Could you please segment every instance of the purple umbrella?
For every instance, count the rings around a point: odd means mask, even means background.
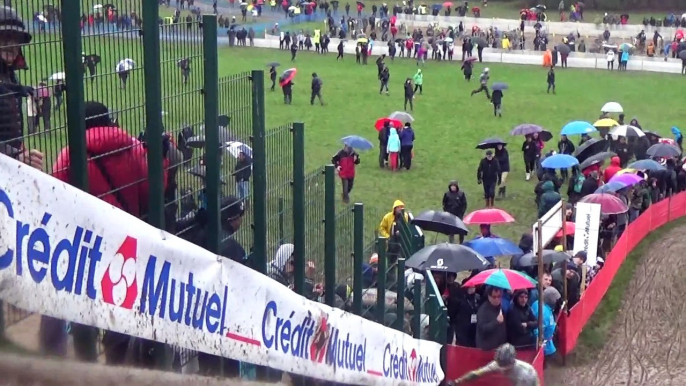
[[[643,178],[635,174],[626,173],[618,176],[613,177],[609,182],[618,182],[623,184],[627,186],[632,186],[637,184],[644,180],[643,179]]]
[[[534,133],[543,131],[544,130],[541,126],[533,124],[525,123],[526,124],[521,124],[513,128],[510,134],[511,135],[515,136],[516,135],[529,135]]]

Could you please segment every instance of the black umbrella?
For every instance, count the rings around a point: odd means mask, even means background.
[[[602,152],[606,150],[609,142],[605,139],[592,138],[581,145],[576,149],[573,155],[578,159],[580,163],[584,161],[588,158],[594,155]]]
[[[236,141],[239,139],[229,131],[227,127],[229,122],[225,119],[223,119],[223,116],[218,117],[218,122],[219,140],[220,146],[224,146],[227,142],[231,142]],[[203,148],[205,145],[205,137],[204,133],[188,139],[187,146],[191,148]],[[226,123],[226,125],[222,125],[222,123]]]
[[[497,137],[491,137],[493,138],[488,138],[480,142],[476,147],[476,149],[486,150],[487,149],[495,149],[497,145],[501,145],[505,146],[507,143],[502,140],[501,138]]]
[[[552,250],[542,250],[542,256],[543,264],[554,264],[560,262],[566,261],[570,259],[569,255],[563,252],[559,252]],[[532,252],[523,255],[515,259],[514,263],[519,267],[530,267],[538,264],[538,256]]]
[[[424,230],[448,235],[453,235],[458,234],[465,235],[469,233],[469,230],[459,217],[447,212],[430,210],[422,213],[410,221],[412,224],[417,226]]]
[[[99,55],[91,54],[92,55],[88,55],[85,57],[86,61],[89,61],[96,65],[100,63],[101,62],[101,58]]]
[[[406,267],[424,271],[425,270],[431,270],[456,273],[466,271],[487,269],[489,263],[484,257],[472,249],[462,245],[447,243],[443,243],[435,245],[427,246],[414,254],[407,260]]]
[[[395,40],[396,43],[401,43],[405,41],[405,39],[400,38],[398,38],[396,39]]]
[[[484,38],[478,37],[471,39],[472,43],[477,45],[480,47],[484,47],[484,48],[488,46],[488,43]]]
[[[579,170],[583,170],[593,165],[601,163],[609,158],[616,156],[616,153],[606,151],[590,156],[583,161],[579,166]]]
[[[556,46],[558,52],[565,55],[569,54],[571,52],[571,48],[566,44],[560,44]]]
[[[653,145],[647,150],[646,154],[652,157],[668,158],[679,157],[681,154],[681,150],[677,147],[673,145],[664,143],[660,143]]]
[[[659,141],[662,137],[658,134],[650,131],[644,131],[645,134],[651,144],[655,144],[659,142]]]
[[[551,140],[553,138],[553,134],[549,131],[545,130],[543,130],[538,133],[539,137],[543,142],[547,142]]]
[[[684,51],[679,52],[678,57],[683,60],[686,60],[686,50],[682,50]]]
[[[359,1],[355,2],[363,8],[365,7],[365,4],[361,1]]]
[[[266,67],[276,67],[280,66],[280,63],[276,62],[271,62],[266,64]]]

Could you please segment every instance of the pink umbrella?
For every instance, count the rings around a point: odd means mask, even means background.
[[[511,223],[516,221],[510,214],[505,211],[501,209],[493,208],[483,209],[474,211],[465,216],[463,220],[465,224],[498,224]]]
[[[601,213],[606,215],[619,214],[627,212],[629,208],[620,198],[614,195],[610,194],[591,194],[582,198],[579,202],[601,204]]]

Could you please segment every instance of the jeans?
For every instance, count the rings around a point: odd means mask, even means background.
[[[238,198],[240,200],[244,200],[249,198],[249,190],[250,186],[249,181],[245,180],[241,181],[237,181],[236,185]]]

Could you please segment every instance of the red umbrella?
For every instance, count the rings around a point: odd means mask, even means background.
[[[453,3],[448,1],[447,1],[443,3],[443,6],[448,8],[452,7]]]
[[[375,129],[378,131],[382,130],[387,122],[388,122],[391,127],[398,128],[402,128],[403,124],[400,120],[387,118],[379,118],[375,123]]]
[[[579,202],[601,204],[601,213],[606,215],[619,214],[627,212],[629,208],[620,198],[614,195],[610,194],[591,194],[582,198]]]
[[[464,62],[473,62],[477,60],[477,58],[472,56],[473,57],[469,57],[464,60]]]
[[[566,235],[569,236],[573,236],[575,233],[575,223],[570,221],[566,221],[565,225]],[[560,230],[556,235],[555,237],[562,237],[563,235],[563,231],[561,228]]]
[[[515,219],[509,214],[503,210],[499,209],[492,208],[490,209],[483,209],[472,212],[465,216],[463,220],[464,223],[472,225],[479,224],[499,224],[510,223],[515,222]]]
[[[462,285],[464,287],[471,287],[484,284],[503,289],[513,291],[521,289],[535,288],[536,284],[536,281],[525,274],[520,272],[508,269],[490,269],[479,273]]]
[[[290,82],[294,79],[297,73],[297,69],[295,68],[291,68],[284,71],[279,79],[279,83],[281,87]]]

